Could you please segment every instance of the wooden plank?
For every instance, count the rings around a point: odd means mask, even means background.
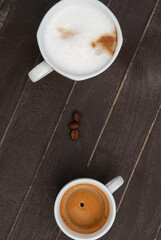
[[[156,233],[156,235],[154,239],[154,240],[158,240],[161,239],[161,222]]]
[[[37,84],[33,84],[29,81],[18,108],[1,146],[0,151],[0,195],[0,230],[0,239],[6,239],[19,210],[23,202],[32,179],[50,142],[50,139],[56,128],[66,101],[73,85],[73,81],[63,78],[55,72],[42,81]]]
[[[3,26],[1,30],[0,39],[0,140],[5,132],[5,131],[19,99],[26,83],[28,78],[27,74],[34,64],[39,54],[39,51],[36,40],[36,32],[39,24],[42,18],[45,13],[56,1],[44,0],[35,0],[11,1],[5,0],[3,3],[2,8],[0,12],[0,19],[3,15]],[[37,60],[40,61],[41,59]]]
[[[161,3],[159,2],[156,14],[152,21],[138,54],[133,66],[129,75],[109,121],[100,141],[91,163],[89,171],[89,175],[93,175],[101,181],[105,182],[119,174],[123,176],[126,184],[131,173],[133,167],[138,156],[153,120],[161,102],[161,84],[160,80],[161,68],[157,65],[161,56],[161,49],[158,49],[156,43],[161,41],[161,29],[157,27],[160,21]],[[115,193],[117,203],[119,203],[121,196],[126,185],[121,190]],[[93,170],[97,168],[97,172]]]
[[[9,12],[11,4],[11,0],[1,0],[0,3],[0,30],[2,28],[5,21]]]
[[[144,150],[132,180],[128,189],[124,200],[117,215],[116,221],[111,230],[107,235],[102,238],[103,239],[113,240],[114,239],[120,240],[125,239],[129,240],[136,239],[150,239],[154,240],[159,226],[161,221],[161,204],[160,183],[161,163],[160,165],[161,147],[161,110],[160,112],[155,125],[150,136],[147,144]],[[158,240],[161,238],[157,238]]]
[[[143,8],[145,3],[139,1],[134,3],[131,1],[127,1],[123,4],[117,0],[112,2],[111,6],[113,11],[117,16],[123,27],[125,42],[118,59],[109,70],[94,79],[84,82],[78,83],[70,100],[60,124],[58,128],[46,158],[42,160],[43,165],[37,173],[23,208],[15,223],[14,229],[8,239],[38,239],[51,239],[56,238],[59,231],[53,217],[53,201],[61,187],[70,180],[77,177],[88,176],[101,180],[106,181],[115,176],[116,169],[112,162],[105,160],[108,154],[107,141],[107,137],[102,139],[106,146],[99,156],[100,160],[97,165],[96,159],[88,170],[87,164],[93,148],[105,120],[109,111],[117,91],[136,48],[139,40],[145,27],[154,6],[154,2],[150,1],[146,1],[147,7]],[[80,127],[80,138],[74,142],[70,140],[68,127],[67,126],[72,119],[71,115],[74,110],[78,110],[82,113],[84,118]],[[133,87],[141,85],[138,95],[133,92],[134,100],[131,96],[128,100],[134,101],[135,97],[140,97],[140,90],[144,92],[143,87],[145,81],[138,80],[134,82],[135,71],[130,79],[131,92]],[[157,88],[156,94],[152,94],[155,88],[152,88],[151,93],[152,106],[159,101],[155,102],[159,89]],[[146,131],[149,127],[151,117],[148,114],[149,119],[145,123],[145,133],[140,141],[140,146],[143,141]],[[139,113],[135,110],[136,114],[140,114],[143,110],[144,104],[139,107]],[[136,128],[140,123],[140,119],[134,118]],[[120,143],[124,140],[121,135],[118,135]],[[118,123],[118,120],[125,126],[125,122],[116,117]],[[110,145],[115,147],[115,142],[108,141]],[[135,140],[139,146],[138,134]],[[124,103],[124,108],[130,108],[130,104],[126,106]],[[60,235],[61,240],[65,238],[63,235]],[[141,116],[146,120],[146,114]],[[128,118],[128,111],[125,116]],[[96,168],[92,167],[95,163]],[[160,56],[158,51],[158,60]],[[157,84],[160,86],[157,78]],[[130,93],[126,91],[127,96]],[[108,78],[112,81],[107,81]],[[135,99],[140,102],[140,99]],[[129,12],[130,6],[132,8]],[[118,152],[121,150],[117,148]],[[125,102],[127,103],[127,97]],[[125,144],[129,141],[127,140]],[[117,129],[116,127],[115,134]]]

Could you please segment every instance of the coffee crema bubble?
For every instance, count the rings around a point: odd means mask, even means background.
[[[61,8],[53,13],[50,17],[50,20],[43,30],[43,43],[45,47],[47,56],[50,62],[51,62],[59,69],[67,73],[71,73],[75,75],[84,75],[93,73],[98,71],[108,64],[112,57],[115,51],[117,44],[117,34],[115,25],[112,19],[102,7],[97,7],[90,1],[85,4],[83,1],[76,1],[71,5]]]
[[[95,232],[102,228],[108,219],[110,210],[109,207],[109,203],[107,198],[104,192],[100,189],[93,185],[89,184],[79,184],[68,189],[64,194],[61,200],[60,205],[60,214],[63,220],[67,227],[76,232],[81,233],[87,234]]]

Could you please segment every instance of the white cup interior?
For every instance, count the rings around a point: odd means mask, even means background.
[[[73,239],[82,240],[82,239],[91,240],[97,239],[104,235],[107,231],[108,232],[112,225],[114,221],[116,214],[116,206],[115,201],[112,195],[106,186],[99,182],[95,180],[86,178],[82,178],[84,179],[78,179],[73,181],[69,183],[65,186],[62,189],[59,193],[56,199],[54,207],[54,213],[56,221],[60,229],[68,236]],[[89,234],[81,234],[73,231],[69,228],[66,226],[61,217],[60,212],[60,203],[63,196],[66,191],[70,188],[78,184],[86,184],[91,184],[101,189],[106,195],[108,199],[110,208],[109,216],[107,221],[101,229],[96,232]]]
[[[56,4],[47,12],[42,21],[39,27],[37,34],[37,39],[40,50],[42,55],[45,60],[54,70],[63,75],[71,79],[79,81],[80,80],[84,80],[95,76],[103,72],[104,71],[113,63],[117,56],[120,50],[123,41],[121,29],[119,24],[115,16],[114,15],[104,4],[97,0],[82,0],[80,1],[85,3],[83,4],[91,4],[96,6],[96,8],[99,8],[106,12],[110,17],[114,23],[117,31],[117,44],[116,49],[114,54],[111,58],[109,62],[106,62],[108,63],[98,70],[85,75],[76,75],[72,73],[66,72],[58,66],[54,65],[47,54],[47,52],[43,43],[43,30],[46,26],[50,20],[53,15],[58,11],[61,11],[61,9],[67,6],[71,5],[80,0],[62,0]]]

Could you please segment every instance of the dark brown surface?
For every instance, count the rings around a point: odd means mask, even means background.
[[[1,0],[0,6],[0,134],[0,239],[11,240],[32,240],[69,239],[60,232],[53,217],[53,203],[58,192],[65,183],[72,179],[85,176],[94,178],[105,183],[117,175],[121,175],[125,180],[124,186],[114,194],[117,204],[118,213],[115,224],[108,234],[101,239],[125,240],[139,239],[146,240],[159,240],[161,236],[160,230],[161,216],[161,194],[159,190],[161,166],[161,116],[160,112],[161,96],[161,69],[160,65],[161,53],[160,43],[161,39],[161,2],[154,0],[143,1],[137,0],[113,0],[108,2],[110,8],[118,18],[123,32],[124,42],[122,49],[115,63],[106,71],[97,77],[89,80],[77,83],[65,78],[54,72],[36,84],[31,83],[27,76],[28,71],[41,59],[37,45],[35,35],[39,24],[44,14],[56,1],[42,0],[24,0],[20,1],[14,0]],[[75,141],[70,140],[70,132],[67,124],[72,121],[72,113],[77,110],[83,115],[79,130],[79,138]]]
[[[161,142],[161,112],[160,112],[153,127],[153,129],[145,147],[141,157],[136,164],[138,164],[133,176],[132,180],[130,182],[129,187],[127,191],[117,216],[116,223],[113,227],[111,231],[108,235],[108,240],[116,239],[120,240],[125,239],[129,240],[136,239],[155,239],[156,233],[160,224],[161,216],[161,201],[160,182],[161,164],[160,160]],[[106,237],[101,238],[106,240]],[[159,240],[160,238],[156,238]]]

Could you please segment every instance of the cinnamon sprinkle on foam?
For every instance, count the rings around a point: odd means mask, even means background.
[[[60,36],[62,39],[66,39],[74,36],[79,33],[80,32],[78,32],[74,30],[67,29],[62,27],[58,27],[57,30],[60,34]]]
[[[116,28],[114,32],[112,35],[108,35],[106,34],[101,36],[95,41],[91,43],[92,48],[96,48],[96,54],[98,54],[98,55],[104,52],[105,49],[111,56],[114,54],[117,44],[117,33]]]

